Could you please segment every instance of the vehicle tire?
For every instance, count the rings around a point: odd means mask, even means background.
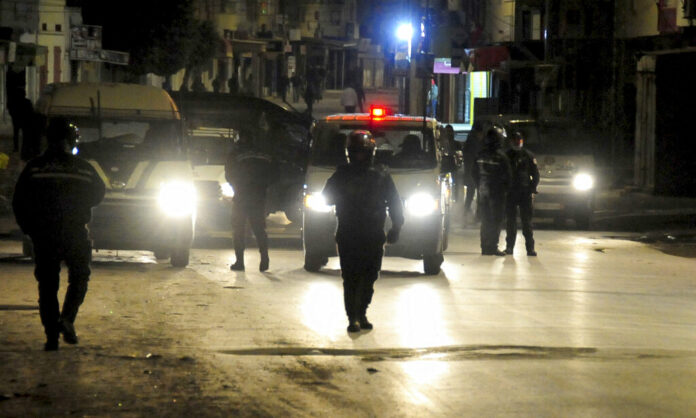
[[[590,228],[590,224],[591,216],[590,212],[581,212],[583,213],[576,214],[575,218],[576,228],[579,230],[589,230]]]
[[[444,256],[441,254],[435,254],[433,255],[427,255],[423,257],[423,263],[424,271],[425,275],[435,275],[439,274],[441,269],[440,267],[444,260]]]
[[[309,272],[315,272],[319,271],[322,266],[327,264],[328,260],[328,257],[324,257],[317,255],[309,253],[305,253],[305,258],[304,269]]]
[[[297,204],[289,204],[284,210],[285,216],[291,223],[296,224],[302,222],[302,212],[301,207]]]
[[[157,249],[153,251],[154,255],[157,260],[162,260],[166,259],[170,257],[170,252],[167,250],[161,249]]]
[[[33,243],[30,237],[26,236],[23,236],[22,243],[22,252],[23,256],[28,257],[33,259],[34,258],[34,254]]]
[[[170,261],[173,267],[181,268],[186,267],[189,263],[190,252],[190,248],[185,247],[183,248],[178,248],[173,250],[171,255],[171,259]]]

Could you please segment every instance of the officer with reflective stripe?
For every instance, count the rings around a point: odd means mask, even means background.
[[[75,345],[78,341],[74,326],[77,314],[86,294],[90,274],[91,246],[86,225],[91,220],[91,210],[101,202],[105,193],[105,185],[95,170],[88,162],[70,153],[77,140],[77,129],[64,119],[58,118],[50,121],[47,131],[48,149],[44,154],[29,161],[18,179],[13,198],[13,208],[18,225],[32,240],[35,258],[35,276],[38,282],[40,315],[47,339],[44,350],[50,351],[57,350],[59,333],[63,334],[64,341]],[[68,285],[61,313],[57,296],[59,285],[60,265],[63,260],[68,268]]]
[[[373,164],[376,144],[370,131],[357,130],[350,133],[346,142],[346,154],[348,158],[348,164],[339,166],[334,174],[328,180],[322,193],[329,205],[335,205],[338,222],[336,238],[343,280],[345,309],[349,321],[348,332],[357,332],[374,328],[365,315],[371,301],[374,291],[373,287],[381,268],[385,240],[389,243],[396,243],[404,221],[402,203],[395,185],[389,173]],[[386,237],[383,231],[388,207],[392,227]]]
[[[517,131],[511,137],[511,148],[505,153],[510,161],[513,175],[510,190],[507,198],[506,209],[507,226],[506,231],[506,254],[513,254],[517,233],[517,207],[519,211],[523,235],[528,256],[536,256],[535,244],[533,236],[532,223],[533,208],[532,195],[536,193],[540,178],[536,160],[531,152],[523,148],[524,139],[521,132]]]
[[[505,200],[511,181],[511,167],[508,158],[500,149],[506,137],[505,130],[499,126],[494,126],[487,131],[481,151],[478,155],[472,170],[472,178],[477,187],[478,207],[481,221],[480,234],[482,255],[492,255],[503,256],[506,254],[498,249],[498,245],[505,206]]]

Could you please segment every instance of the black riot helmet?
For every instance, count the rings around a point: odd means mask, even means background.
[[[376,150],[376,143],[372,134],[372,133],[366,130],[353,130],[348,136],[345,147],[347,159],[349,163],[360,164],[371,164],[373,160]]]
[[[484,139],[484,146],[491,148],[500,148],[504,142],[507,137],[505,130],[501,125],[495,125],[489,128]]]
[[[70,123],[67,119],[60,117],[50,119],[46,132],[47,142],[50,149],[54,151],[64,151],[69,152],[77,145],[79,138],[79,130],[76,125]]]

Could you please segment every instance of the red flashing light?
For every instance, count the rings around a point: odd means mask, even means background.
[[[371,106],[370,109],[370,117],[375,118],[382,118],[386,116],[390,113],[386,107],[380,106]]]

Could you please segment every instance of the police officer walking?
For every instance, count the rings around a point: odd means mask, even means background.
[[[70,154],[77,138],[76,128],[64,119],[52,119],[47,130],[48,149],[44,154],[29,161],[20,175],[14,192],[13,205],[16,220],[22,231],[31,238],[34,250],[35,266],[35,276],[38,282],[40,315],[47,339],[44,347],[47,352],[57,350],[59,333],[63,334],[64,342],[75,345],[78,341],[74,326],[77,314],[86,294],[90,274],[91,244],[86,226],[91,218],[91,209],[101,202],[105,193],[105,185],[95,170],[88,162]],[[68,285],[61,313],[57,297],[61,261],[65,262],[68,269]]]
[[[229,156],[225,166],[225,178],[233,188],[234,192],[232,218],[232,225],[234,237],[235,263],[230,266],[230,270],[245,271],[244,260],[246,225],[248,219],[257,242],[260,254],[259,270],[263,272],[269,269],[268,242],[266,231],[266,199],[267,189],[277,178],[277,168],[270,156],[262,152],[254,146],[253,134],[249,132],[242,132],[238,141]]]
[[[480,234],[482,255],[492,255],[503,256],[506,254],[498,249],[498,243],[505,206],[505,198],[511,182],[511,168],[508,158],[500,149],[502,144],[506,137],[504,128],[495,126],[488,130],[484,139],[483,147],[472,168],[472,178],[478,189],[478,209],[481,221]]]
[[[539,173],[536,160],[531,152],[523,148],[524,137],[518,130],[511,137],[511,148],[505,153],[510,160],[512,171],[512,184],[507,198],[506,209],[507,224],[506,233],[506,254],[513,254],[517,231],[517,207],[519,211],[523,235],[528,256],[536,256],[532,227],[533,204],[532,195],[537,193],[536,189],[539,182]]]
[[[371,301],[374,291],[374,283],[377,279],[381,268],[385,240],[389,243],[396,243],[404,221],[402,203],[393,180],[386,170],[373,164],[376,143],[370,131],[357,130],[350,133],[346,142],[346,154],[348,158],[348,164],[339,166],[334,174],[329,178],[323,192],[328,204],[335,205],[338,222],[336,237],[343,280],[345,308],[349,323],[348,332],[355,332],[374,328],[365,315]],[[392,226],[386,237],[383,231],[388,207]]]

